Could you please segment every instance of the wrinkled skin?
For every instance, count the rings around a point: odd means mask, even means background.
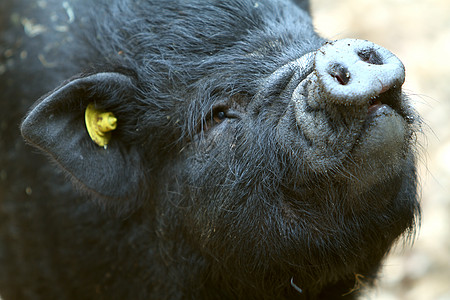
[[[334,299],[357,297],[359,287],[372,284],[385,254],[400,236],[413,232],[419,212],[416,190],[414,139],[420,122],[401,90],[405,68],[392,53],[367,41],[349,40],[328,42],[314,33],[306,1],[180,1],[95,1],[80,0],[32,2],[21,0],[0,3],[0,121],[0,295],[5,299]],[[90,139],[84,124],[84,109],[90,103],[117,116],[118,124],[107,147],[99,147]],[[29,145],[22,140],[18,127],[22,118],[21,133]]]

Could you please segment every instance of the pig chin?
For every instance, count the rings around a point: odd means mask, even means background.
[[[370,109],[360,135],[355,144],[352,154],[355,159],[368,161],[372,159],[384,161],[386,163],[395,163],[405,151],[409,134],[408,126],[404,118],[386,104],[382,104],[372,110]]]

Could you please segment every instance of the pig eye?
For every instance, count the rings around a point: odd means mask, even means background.
[[[214,122],[219,123],[226,119],[227,117],[226,108],[222,107],[219,107],[213,110],[213,118]]]
[[[224,111],[220,111],[216,114],[215,115],[214,120],[217,122],[219,122],[225,119],[226,117],[226,115]]]
[[[208,116],[204,119],[203,126],[200,130],[206,131],[217,125],[221,124],[222,123],[226,120],[236,120],[240,119],[240,113],[227,105],[216,105],[218,106],[212,108]]]

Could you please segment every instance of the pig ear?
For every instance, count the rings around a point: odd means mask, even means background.
[[[42,98],[30,111],[23,122],[21,128],[22,134],[27,141],[50,155],[67,173],[70,177],[84,189],[97,198],[118,199],[129,199],[139,188],[140,177],[139,162],[140,158],[136,149],[126,142],[126,134],[122,128],[131,121],[122,116],[130,115],[122,112],[130,107],[134,94],[134,87],[132,79],[127,75],[112,73],[99,73],[74,79]],[[88,112],[99,117],[98,112],[106,112],[108,116],[115,116],[117,129],[109,133],[110,139],[106,146],[100,146],[94,142],[87,130],[86,123],[90,117],[86,118],[86,108],[89,106],[95,110]]]

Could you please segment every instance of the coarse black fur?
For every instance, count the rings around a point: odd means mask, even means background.
[[[419,204],[417,199],[414,136],[420,120],[407,104],[408,100],[397,88],[390,96],[400,103],[398,113],[407,118],[408,128],[401,154],[370,156],[365,160],[355,160],[351,153],[334,153],[320,162],[307,160],[302,148],[287,142],[292,138],[308,143],[296,130],[280,124],[281,118],[291,125],[290,98],[300,79],[293,75],[275,85],[269,77],[285,65],[321,47],[326,41],[313,31],[307,1],[252,1],[100,0],[42,1],[38,3],[22,0],[0,4],[0,204],[0,295],[5,299],[336,299],[352,299],[359,293],[354,287],[373,283],[383,258],[402,233],[413,234],[419,215]],[[118,126],[107,149],[100,148],[91,141],[84,128],[84,109],[89,102],[116,115]],[[24,143],[17,128],[32,102],[45,94],[30,110],[22,129],[29,143],[45,151],[55,165]]]

